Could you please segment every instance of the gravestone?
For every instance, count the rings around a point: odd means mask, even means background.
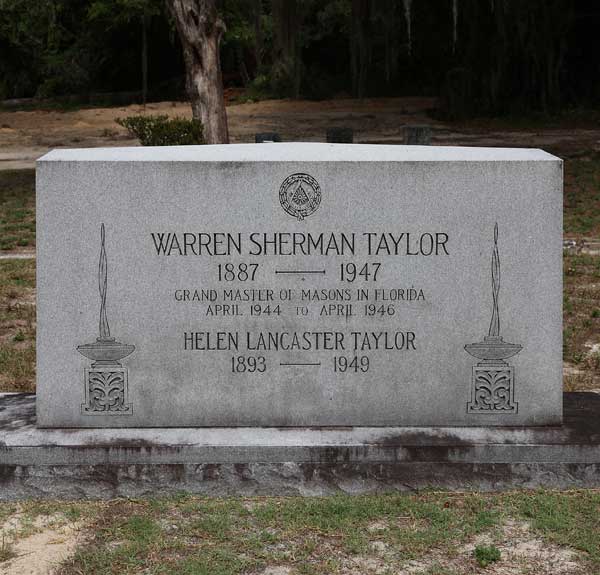
[[[562,249],[562,161],[540,150],[309,144],[263,144],[189,147],[54,150],[39,160],[37,174],[37,276],[38,280],[37,391],[37,424],[46,427],[301,426],[499,426],[559,424],[562,416]]]
[[[281,137],[279,133],[273,132],[265,132],[261,133],[255,133],[255,143],[266,143],[281,142]]]
[[[326,130],[326,142],[331,143],[353,143],[354,133],[353,128],[341,127],[331,127]]]
[[[417,125],[410,125],[408,126],[404,126],[403,130],[404,136],[404,143],[407,145],[430,145],[432,134],[431,126]]]

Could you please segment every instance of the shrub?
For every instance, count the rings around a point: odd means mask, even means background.
[[[13,546],[11,542],[5,541],[5,536],[3,533],[2,538],[0,545],[0,563],[8,561],[13,558],[17,555]]]
[[[270,86],[271,82],[270,76],[266,74],[259,74],[249,83],[238,100],[242,103],[251,103],[265,99],[269,99],[273,97]]]
[[[479,545],[474,550],[474,556],[478,564],[482,567],[486,567],[492,563],[500,560],[501,556],[500,550],[494,545],[489,546],[485,546]]]
[[[204,144],[203,127],[200,121],[193,119],[189,120],[181,117],[170,118],[165,115],[140,115],[117,118],[116,122],[127,129],[130,134],[138,138],[143,146],[159,146]]]

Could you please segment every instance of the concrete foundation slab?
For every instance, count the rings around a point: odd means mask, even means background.
[[[0,499],[9,500],[27,497],[58,498],[98,498],[154,496],[183,491],[211,495],[301,494],[318,495],[340,492],[361,493],[425,488],[497,490],[521,487],[600,487],[600,393],[565,393],[564,398],[564,425],[555,427],[428,427],[204,428],[42,429],[36,427],[34,394],[0,394]]]

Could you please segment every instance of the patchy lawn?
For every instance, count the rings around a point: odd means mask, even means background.
[[[564,232],[566,237],[573,238],[589,237],[600,238],[600,153],[594,153],[583,157],[565,161],[564,170]]]
[[[11,553],[0,566],[10,574],[26,552],[29,564],[43,561],[43,554],[60,555],[52,545],[37,546],[35,542],[52,540],[63,554],[62,563],[56,570],[57,575],[160,574],[205,575],[254,574],[380,574],[405,573],[425,575],[492,574],[588,574],[600,572],[600,491],[580,490],[563,492],[547,491],[494,494],[468,494],[436,493],[310,498],[291,497],[219,498],[181,497],[101,502],[32,502],[0,505],[0,518],[5,544]]]
[[[35,260],[0,260],[0,391],[35,391],[35,334],[36,328],[35,319]]]
[[[600,256],[582,255],[567,255],[563,258],[564,280],[563,305],[563,358],[565,362],[565,373],[564,386],[567,391],[600,388]]]
[[[13,171],[0,171],[0,251],[22,251],[26,248],[31,249],[35,247],[35,170],[15,170]]]

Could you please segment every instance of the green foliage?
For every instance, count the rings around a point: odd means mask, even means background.
[[[41,0],[34,2],[27,0],[0,0],[0,96],[9,98],[29,96],[45,97],[81,91],[88,86],[91,72],[98,64],[101,52],[98,48],[101,39],[94,35],[95,30],[89,27],[86,18],[86,3],[73,0]]]
[[[266,74],[259,74],[254,78],[246,88],[244,95],[239,99],[243,102],[250,102],[264,100],[273,97],[270,84],[270,77]]]
[[[595,57],[595,34],[600,4],[565,0],[506,0],[502,2],[463,0],[457,3],[457,29],[454,35],[452,1],[422,0],[411,4],[409,29],[404,3],[387,0],[368,2],[368,9],[357,12],[355,7],[364,3],[347,0],[275,2],[264,0],[219,0],[218,10],[227,27],[221,42],[221,62],[225,86],[245,86],[247,101],[272,96],[320,99],[360,91],[364,96],[443,95],[446,116],[455,119],[484,114],[548,113],[569,106],[596,107],[600,97],[600,60]],[[163,0],[0,0],[0,98],[49,97],[70,104],[104,103],[97,93],[121,93],[124,104],[139,99],[145,77],[150,100],[183,98],[186,71],[175,27]],[[590,228],[590,220],[582,213],[578,223],[582,230]],[[108,95],[105,102],[118,104]]]
[[[271,71],[270,80],[270,87],[273,94],[279,98],[299,96],[296,87],[298,83],[298,76],[302,76],[302,67],[301,63],[290,58],[282,58],[274,64]]]
[[[453,45],[456,67],[447,72],[443,92],[443,114],[453,120],[482,115],[498,115],[537,111],[546,114],[557,111],[565,100],[567,65],[567,45],[573,30],[576,11],[572,0],[531,0],[527,2],[512,0],[494,3],[467,0],[460,3],[455,40]],[[572,70],[578,65],[574,60]]]
[[[25,341],[26,337],[23,331],[21,330],[20,330],[14,335],[13,340],[13,341],[17,342],[21,342]]]
[[[132,135],[138,138],[143,146],[160,146],[204,144],[202,123],[194,119],[190,120],[178,117],[170,118],[165,115],[139,115],[122,118],[117,118],[116,122],[127,129]]]
[[[243,52],[252,50],[254,45],[254,32],[252,27],[253,11],[253,3],[246,0],[228,0],[227,2],[223,2],[220,7],[220,15],[226,24],[226,29],[222,39],[222,47],[231,59],[230,64],[235,65],[239,63],[239,58],[243,57]]]
[[[160,14],[160,4],[155,0],[93,0],[90,4],[88,10],[88,16],[91,21],[98,20],[104,22],[110,26],[117,26],[138,19],[142,16],[154,16]]]
[[[492,563],[499,561],[501,557],[501,554],[499,549],[493,545],[489,546],[485,546],[479,545],[474,550],[473,554],[477,562],[480,566],[485,568]]]
[[[17,0],[0,0],[0,98],[51,97],[73,94],[83,94],[92,89],[99,91],[125,90],[139,87],[139,78],[141,43],[141,17],[157,19],[164,9],[163,0]],[[162,26],[169,29],[165,18]],[[132,68],[138,74],[131,74]]]

